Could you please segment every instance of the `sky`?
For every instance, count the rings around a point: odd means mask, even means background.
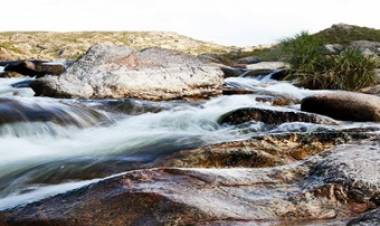
[[[275,43],[283,38],[291,36],[301,31],[315,32],[328,27],[336,23],[345,23],[376,28],[380,28],[380,0],[259,0],[124,0],[2,0],[0,16],[0,31],[92,31],[96,30],[103,31],[172,31],[199,39],[229,45],[246,46]]]

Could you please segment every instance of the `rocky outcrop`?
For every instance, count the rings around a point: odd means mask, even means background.
[[[337,124],[337,122],[329,118],[321,116],[315,114],[311,114],[292,110],[276,108],[267,108],[269,109],[249,107],[251,108],[243,108],[231,111],[221,116],[217,121],[221,124],[230,124],[234,125],[252,121],[256,121],[263,122],[267,124],[279,124],[287,122],[304,122],[326,124]]]
[[[174,51],[156,48],[150,48],[138,52],[125,46],[103,45],[95,45],[83,57],[68,68],[66,73],[58,77],[48,76],[35,81],[32,86],[37,95],[42,95],[58,97],[101,98],[123,98],[130,97],[144,99],[161,100],[176,99],[186,97],[207,97],[211,95],[217,95],[222,93],[223,79],[223,72],[216,66],[204,63],[195,57]]]
[[[33,76],[41,77],[45,75],[59,75],[65,72],[65,66],[62,64],[58,63],[54,63],[43,61],[16,61],[14,62],[8,62],[4,69],[5,72],[12,72],[17,73],[22,75]]]
[[[307,97],[302,100],[301,106],[301,110],[314,113],[325,115],[339,120],[354,121],[359,121],[363,122],[368,121],[373,121],[377,122],[380,121],[380,98],[376,96],[351,92],[337,91]]]
[[[45,199],[41,201],[6,211],[0,212],[0,225],[5,226],[53,225],[57,226],[86,225],[162,225],[186,225],[190,224],[219,225],[222,221],[226,226],[240,222],[249,225],[261,224],[272,225],[295,225],[302,219],[302,225],[313,225],[313,221],[318,220],[319,223],[345,223],[353,216],[364,212],[377,206],[380,179],[377,173],[379,169],[380,148],[377,141],[366,141],[341,146],[305,161],[272,168],[195,169],[169,168],[135,170],[68,193]]]

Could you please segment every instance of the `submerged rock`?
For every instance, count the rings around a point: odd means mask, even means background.
[[[337,91],[307,97],[302,100],[301,106],[301,110],[314,113],[325,115],[339,120],[352,121],[358,121],[362,122],[371,121],[380,122],[380,97],[372,95],[351,92]]]
[[[218,123],[223,124],[239,124],[252,121],[256,121],[263,122],[269,124],[281,124],[287,122],[304,122],[326,124],[337,124],[337,122],[329,118],[321,116],[314,114],[306,113],[298,111],[283,109],[272,108],[268,109],[251,107],[249,108],[243,108],[231,111],[223,115],[218,119]]]
[[[45,75],[59,75],[65,72],[65,67],[63,64],[55,63],[51,63],[44,61],[16,61],[14,62],[10,62],[5,66],[4,71],[7,72],[14,72],[22,75],[33,76],[41,77]]]
[[[37,95],[60,97],[103,98],[123,98],[130,97],[144,99],[161,100],[176,99],[186,97],[207,97],[211,95],[217,95],[222,93],[223,79],[223,72],[215,65],[203,63],[201,60],[195,57],[174,51],[157,48],[151,48],[145,49],[139,52],[125,46],[103,45],[95,45],[79,60],[67,69],[67,72],[59,77],[48,76],[37,80],[31,85]]]
[[[84,127],[94,125],[100,122],[108,121],[108,117],[99,111],[94,110],[88,107],[81,105],[73,105],[62,103],[45,102],[33,101],[29,102],[25,100],[19,100],[4,98],[0,98],[0,125],[23,122],[50,122],[62,125],[75,125],[79,127]]]

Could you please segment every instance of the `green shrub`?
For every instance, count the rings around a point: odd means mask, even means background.
[[[323,41],[319,37],[310,35],[303,31],[301,34],[297,35],[293,38],[282,41],[280,45],[286,61],[290,63],[292,67],[291,74],[287,77],[290,79],[294,79],[300,85],[307,88],[316,89],[333,89],[354,90],[358,90],[364,87],[372,85],[376,82],[374,71],[376,64],[373,59],[363,56],[359,50],[353,49],[347,49],[336,55],[328,54],[323,45]]]

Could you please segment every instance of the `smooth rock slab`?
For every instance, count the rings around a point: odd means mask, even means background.
[[[352,92],[338,91],[316,95],[307,97],[302,100],[301,106],[301,110],[328,116],[339,120],[352,121],[357,121],[364,122],[369,121],[380,122],[380,97],[371,95]]]
[[[378,166],[380,156],[378,140],[344,145],[303,162],[280,167],[253,169],[245,168],[223,169],[190,169],[172,168],[150,169],[132,171],[71,192],[42,200],[22,207],[0,212],[0,226],[61,225],[97,226],[104,225],[186,225],[191,224],[216,225],[220,222],[233,224],[237,222],[248,222],[252,225],[287,225],[298,225],[290,222],[300,221],[305,225],[314,225],[315,220],[330,220],[343,223],[355,215],[376,207],[379,181]],[[354,192],[364,196],[351,196]]]
[[[207,97],[213,95],[217,95],[222,93],[223,80],[223,72],[215,65],[203,63],[201,60],[195,57],[170,50],[155,48],[151,48],[145,49],[139,52],[126,46],[102,45],[95,45],[79,60],[67,69],[67,72],[58,77],[49,76],[36,80],[32,85],[33,90],[39,95],[58,97],[101,98],[123,98],[130,97],[143,99],[160,100],[176,99],[186,97]]]

